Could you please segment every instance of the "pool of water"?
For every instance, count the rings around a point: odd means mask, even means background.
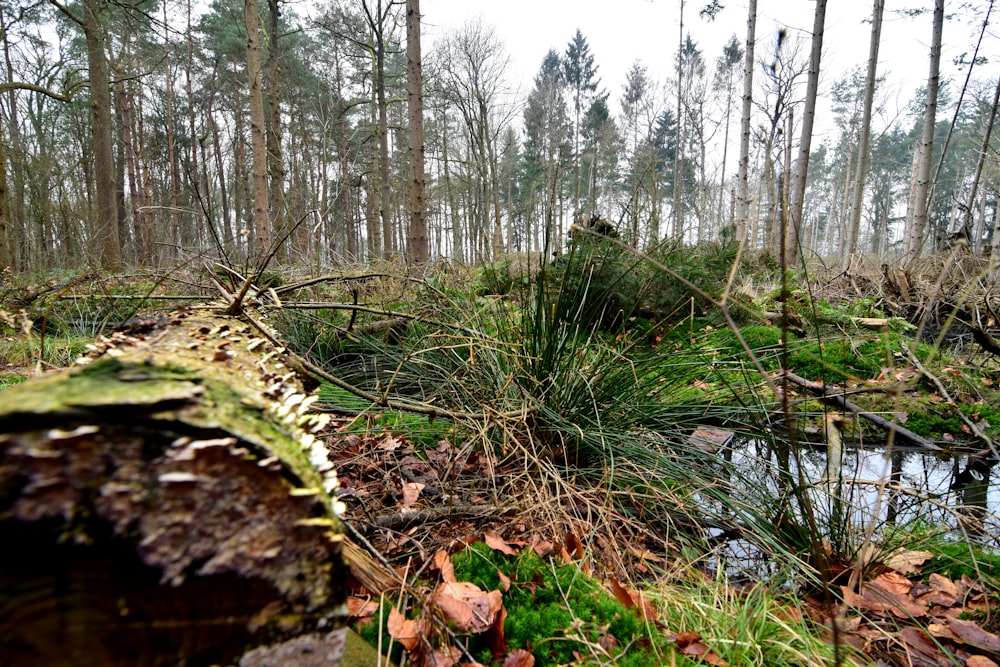
[[[801,446],[798,458],[793,458],[793,475],[802,475],[820,525],[828,530],[831,522],[850,529],[858,540],[870,527],[876,541],[895,526],[921,526],[929,529],[950,531],[956,538],[970,538],[988,548],[1000,547],[1000,490],[994,482],[999,466],[990,466],[988,460],[963,454],[954,456],[899,448],[889,452],[883,447],[844,447],[840,477],[829,481],[822,479],[827,465],[826,447]],[[732,443],[731,460],[737,474],[731,481],[735,492],[742,490],[758,494],[762,488],[778,496],[777,467],[775,454],[765,443],[753,440]],[[729,567],[763,574],[771,560],[742,539],[728,541],[719,553]]]

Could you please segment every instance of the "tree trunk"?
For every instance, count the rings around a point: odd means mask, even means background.
[[[748,209],[749,150],[751,130],[755,35],[757,0],[749,0],[747,27],[747,36],[744,65],[744,79],[743,102],[741,120],[740,149],[737,182],[735,220],[738,241],[742,242],[747,239]]]
[[[971,185],[968,199],[965,207],[962,226],[960,232],[970,244],[972,252],[976,250],[980,240],[980,234],[973,235],[973,211],[976,205],[976,200],[979,186],[986,159],[990,152],[989,147],[1000,100],[1000,80],[998,80],[984,133],[984,137],[977,162],[976,171]]]
[[[682,211],[682,188],[681,165],[683,158],[683,124],[682,105],[683,79],[682,57],[684,42],[684,0],[680,0],[679,9],[679,36],[677,62],[676,130],[675,151],[673,170],[673,194],[672,198],[673,236],[676,241],[683,241],[684,225]]]
[[[341,198],[343,204],[344,226],[344,232],[346,240],[346,262],[356,262],[360,257],[354,220],[353,209],[350,194],[350,179],[348,148],[348,131],[347,118],[348,108],[344,100],[342,86],[343,79],[338,46],[333,44],[334,56],[337,106],[338,148],[339,155]]]
[[[199,164],[199,148],[204,153],[204,142],[199,139],[197,131],[196,114],[196,102],[193,92],[193,85],[194,49],[192,28],[192,0],[187,0],[186,7],[187,20],[186,27],[186,48],[185,89],[188,107],[188,126],[190,146],[189,150],[190,172],[190,180],[195,193],[199,193],[204,200],[205,207],[210,210],[209,189],[206,183],[203,189],[201,179],[201,168]],[[204,232],[201,225],[192,224],[192,235],[196,246],[201,246],[204,241]]]
[[[408,255],[410,260],[418,265],[428,262],[428,246],[425,205],[424,144],[420,17],[420,0],[407,0],[407,77],[409,140],[409,165],[411,173],[410,200],[410,222],[408,238]]]
[[[167,11],[167,3],[163,4],[164,39],[164,59],[165,71],[164,86],[165,90],[166,134],[170,195],[170,212],[172,252],[172,257],[181,258],[181,250],[185,243],[185,239],[180,228],[178,193],[180,181],[175,150],[176,146],[173,116],[173,97],[174,73],[171,69],[170,50],[170,34]]]
[[[319,664],[308,660],[283,662],[273,659],[305,644],[324,657],[334,652],[339,642],[345,592],[339,526],[331,497],[337,481],[323,445],[309,434],[323,423],[305,413],[301,384],[289,372],[288,361],[247,323],[188,311],[113,335],[92,363],[9,388],[0,409],[0,648],[6,664],[29,665],[242,664]]]
[[[846,269],[850,265],[851,259],[857,249],[861,212],[864,199],[864,190],[869,160],[870,128],[881,30],[885,0],[874,0],[873,15],[868,66],[866,77],[865,92],[858,143],[858,159],[854,181],[854,187],[847,228],[846,243],[842,257],[842,268]]]
[[[5,139],[0,128],[0,271],[7,269],[16,270],[20,268],[14,263],[16,243],[12,228],[10,212],[9,197],[7,186],[7,160]]]
[[[256,245],[255,250],[259,260],[270,250],[271,236],[269,209],[267,149],[265,131],[265,120],[259,38],[259,14],[256,0],[244,0],[244,17],[247,33],[247,69],[249,81],[249,98],[251,121],[252,158],[253,164],[254,225]]]
[[[104,28],[101,21],[101,15],[104,3],[99,0],[82,0],[82,18],[78,21],[84,32],[87,50],[91,107],[91,136],[94,155],[94,168],[96,199],[96,215],[92,238],[96,242],[102,266],[110,270],[121,269],[120,243],[118,234],[117,209],[115,197],[110,74],[105,48]]]
[[[802,226],[804,198],[815,115],[825,22],[826,0],[817,0],[814,21],[810,62],[798,154],[792,176],[793,180],[790,201],[790,214],[787,218],[784,233],[784,262],[786,266],[796,265],[799,255],[799,236]]]
[[[267,106],[269,112],[267,126],[267,157],[270,188],[269,206],[273,211],[274,221],[273,226],[279,235],[286,234],[285,171],[282,148],[281,102],[280,85],[281,79],[279,41],[279,24],[280,12],[277,0],[268,0],[269,13],[267,75]]]
[[[920,255],[927,223],[929,201],[928,197],[939,85],[939,78],[944,14],[944,0],[935,0],[935,5],[928,81],[926,91],[925,109],[922,134],[914,154],[913,173],[907,207],[903,263],[907,265],[913,262]]]

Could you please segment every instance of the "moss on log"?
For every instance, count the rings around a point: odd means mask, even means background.
[[[280,350],[239,320],[185,311],[129,334],[119,333],[98,342],[92,355],[69,371],[32,380],[0,392],[0,655],[11,665],[111,665],[310,664],[303,651],[326,664],[341,651],[344,591],[340,527],[332,494],[337,481],[324,447],[310,434],[322,426],[321,416],[308,414],[310,401]]]

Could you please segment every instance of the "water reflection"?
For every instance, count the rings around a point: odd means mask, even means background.
[[[1000,489],[991,483],[996,461],[986,452],[953,456],[895,447],[887,457],[886,447],[844,447],[840,479],[823,479],[827,466],[826,449],[821,447],[802,446],[793,463],[793,477],[799,478],[799,467],[808,485],[810,501],[826,530],[847,529],[861,531],[873,526],[877,529],[895,525],[917,526],[935,530],[952,530],[958,536],[977,539],[983,546],[997,547],[1000,533]],[[744,490],[750,495],[763,487],[777,496],[777,458],[762,441],[732,442],[731,459],[736,474],[731,481],[737,492]],[[753,567],[760,567],[767,555],[753,554],[748,545],[732,542],[729,546],[727,558],[736,558],[747,565],[747,558],[756,561]]]

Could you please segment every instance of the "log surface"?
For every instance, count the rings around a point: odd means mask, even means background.
[[[8,665],[199,665],[247,663],[297,664],[276,659],[303,644],[327,657],[337,654],[342,640],[344,585],[340,527],[331,497],[337,481],[322,444],[310,434],[323,424],[306,410],[310,402],[280,350],[239,320],[188,311],[100,341],[85,363],[66,372],[34,379],[0,393],[0,654]]]

